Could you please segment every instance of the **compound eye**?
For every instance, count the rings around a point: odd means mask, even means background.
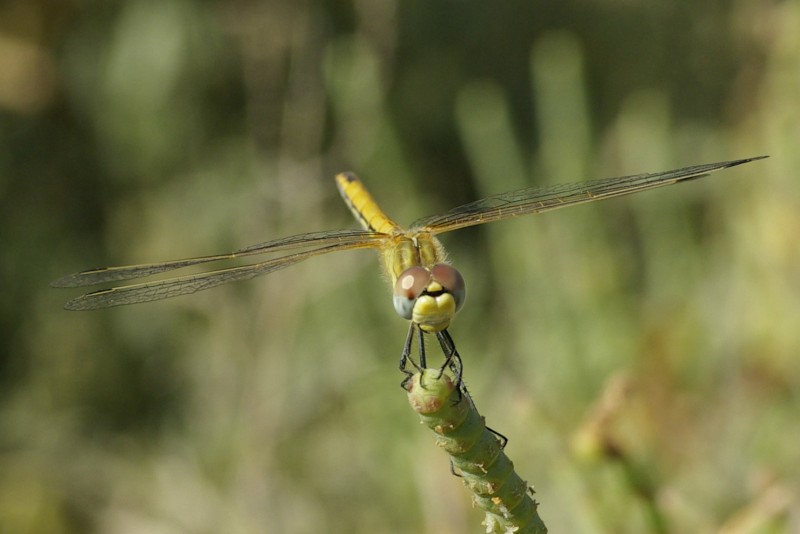
[[[424,268],[419,266],[415,266],[409,268],[402,272],[395,283],[393,295],[393,302],[396,312],[402,317],[409,320],[411,319],[414,306],[417,299],[423,292],[431,280],[431,272]]]
[[[466,290],[464,280],[460,272],[451,266],[446,264],[435,264],[431,270],[433,280],[439,283],[446,292],[452,295],[456,305],[456,311],[460,310],[466,298]]]

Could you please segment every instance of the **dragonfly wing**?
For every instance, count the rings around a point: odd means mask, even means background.
[[[360,239],[343,240],[310,250],[303,251],[253,264],[190,275],[105,289],[82,295],[67,302],[65,308],[69,310],[84,311],[165,299],[209,289],[229,282],[246,280],[282,269],[316,255],[342,250],[379,247],[384,237],[383,234],[361,233]]]
[[[416,230],[424,230],[436,234],[461,228],[533,213],[539,213],[578,204],[629,194],[706,176],[712,172],[763,158],[768,156],[760,156],[751,158],[693,166],[664,172],[637,175],[544,187],[533,187],[492,196],[457,207],[443,214],[424,218],[414,222],[411,227]]]
[[[154,263],[117,267],[106,267],[87,270],[65,276],[51,283],[51,287],[78,287],[141,278],[174,270],[202,264],[300,248],[306,248],[314,246],[323,247],[330,245],[342,245],[342,248],[357,248],[353,244],[364,243],[374,243],[383,238],[383,234],[361,230],[340,230],[300,234],[249,246],[230,253]]]

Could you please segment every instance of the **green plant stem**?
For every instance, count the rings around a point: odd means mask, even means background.
[[[410,378],[406,387],[410,404],[419,415],[423,423],[437,434],[436,443],[448,453],[455,473],[462,477],[464,484],[473,494],[474,502],[486,512],[484,523],[487,533],[546,533],[547,529],[537,512],[538,503],[532,498],[533,489],[515,473],[513,464],[503,451],[503,442],[487,428],[466,390],[459,390],[449,376],[436,369],[426,369]]]

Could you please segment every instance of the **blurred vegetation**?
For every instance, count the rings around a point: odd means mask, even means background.
[[[480,532],[480,514],[406,404],[396,366],[407,325],[395,316],[372,253],[354,252],[315,259],[262,279],[163,302],[92,313],[65,313],[60,305],[74,293],[49,289],[48,281],[83,268],[210,254],[294,233],[354,226],[332,185],[335,171],[359,173],[392,216],[402,223],[513,187],[606,177],[765,154],[772,157],[698,182],[589,206],[462,231],[443,239],[470,286],[468,303],[451,329],[465,362],[465,378],[487,423],[510,438],[507,453],[537,491],[541,515],[552,532],[797,532],[800,528],[800,246],[800,39],[800,1],[714,2],[508,2],[359,0],[348,2],[133,0],[127,2],[11,0],[0,3],[0,268],[5,293],[0,306],[0,532],[82,532]]]

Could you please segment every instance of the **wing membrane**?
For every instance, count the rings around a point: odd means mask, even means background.
[[[317,246],[311,249],[273,258],[257,263],[153,281],[127,285],[94,291],[68,301],[64,307],[69,310],[84,311],[165,299],[204,290],[234,281],[246,280],[282,269],[314,256],[342,250],[380,247],[386,236],[380,233],[356,230],[305,234],[251,246],[229,254],[201,257],[160,263],[90,270],[63,278],[55,282],[76,281],[72,286],[118,281],[150,275],[214,261],[227,260],[248,256],[301,247]],[[60,287],[68,286],[64,282]]]
[[[553,186],[528,188],[492,196],[457,207],[443,214],[420,219],[411,224],[414,230],[426,230],[434,234],[522,215],[545,212],[565,207],[624,195],[703,177],[715,171],[767,157],[761,156],[751,158],[693,166],[670,171],[621,177]]]
[[[341,230],[301,234],[249,246],[230,253],[154,263],[115,267],[106,267],[87,270],[65,276],[51,283],[51,287],[79,287],[146,277],[178,269],[202,264],[300,248],[334,245],[333,251],[339,248],[354,248],[353,243],[372,243],[364,246],[377,246],[377,241],[384,237],[383,234],[361,230]]]

